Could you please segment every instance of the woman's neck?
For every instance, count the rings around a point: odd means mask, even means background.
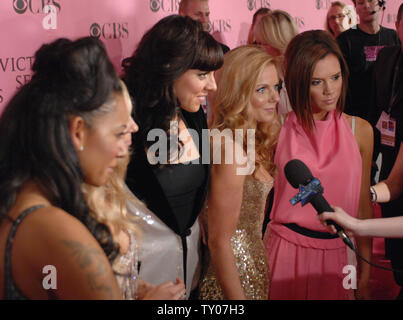
[[[35,181],[31,180],[30,180],[24,184],[21,188],[19,194],[20,195],[26,197],[28,197],[42,201],[46,201],[50,206],[50,204],[49,200],[46,197],[41,189]]]
[[[313,114],[313,119],[318,121],[322,121],[326,119],[328,114],[328,112],[326,111],[320,111],[322,112],[314,113]]]
[[[9,213],[9,216],[14,218],[20,214],[24,210],[28,208],[36,205],[40,205],[51,206],[52,204],[47,198],[43,192],[33,180],[30,180],[23,185],[18,193],[17,197],[12,209]]]

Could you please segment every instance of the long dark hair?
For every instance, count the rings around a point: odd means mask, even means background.
[[[286,68],[285,77],[285,84],[290,102],[299,122],[306,130],[310,131],[314,128],[314,124],[310,94],[310,88],[314,69],[318,61],[324,58],[329,54],[334,54],[340,63],[342,78],[342,90],[337,105],[337,109],[340,114],[343,112],[346,98],[348,83],[349,72],[347,64],[339,47],[337,42],[331,34],[323,30],[313,30],[303,32],[292,39],[287,48],[285,55],[285,64]]]
[[[151,129],[158,128],[168,133],[169,123],[175,116],[180,116],[180,107],[179,102],[173,91],[173,82],[190,69],[198,69],[204,71],[218,70],[223,65],[223,53],[221,47],[210,34],[204,31],[201,23],[190,18],[176,15],[171,15],[161,20],[150,29],[142,38],[132,57],[124,60],[123,65],[125,72],[124,80],[134,101],[134,115],[139,125],[139,130],[134,138],[134,145],[147,148],[154,142],[147,142],[147,134]]]
[[[33,67],[34,74],[31,81],[20,89],[6,107],[0,121],[0,221],[5,218],[14,204],[20,188],[29,180],[33,180],[53,205],[61,208],[84,223],[99,242],[109,257],[113,258],[117,252],[108,228],[91,217],[81,189],[83,181],[83,174],[70,136],[69,125],[71,117],[75,115],[82,116],[86,124],[91,125],[92,118],[109,111],[115,106],[108,102],[113,99],[113,92],[122,92],[121,84],[102,43],[98,40],[91,38],[83,38],[73,42],[66,39],[59,39],[42,47],[36,52]]]

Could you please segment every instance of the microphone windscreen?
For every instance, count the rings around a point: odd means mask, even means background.
[[[301,185],[305,185],[309,183],[313,178],[312,174],[308,167],[300,160],[296,159],[292,159],[294,160],[290,160],[285,166],[284,169],[285,175],[290,184],[295,188],[297,188]]]

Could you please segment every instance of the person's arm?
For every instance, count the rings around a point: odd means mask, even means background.
[[[318,216],[322,223],[327,226],[330,232],[335,233],[337,232],[333,225],[326,225],[326,220],[331,220],[337,223],[347,231],[351,232],[356,235],[364,237],[376,237],[399,238],[403,238],[403,216],[387,218],[367,219],[363,220],[357,219],[348,214],[342,209],[338,207],[332,207],[336,212],[325,212]]]
[[[231,244],[231,239],[236,229],[240,213],[243,193],[243,184],[246,176],[236,175],[236,165],[223,165],[213,165],[211,173],[211,183],[208,201],[208,245],[212,263],[215,269],[217,278],[222,289],[225,299],[236,300],[242,300],[246,299],[245,295],[242,288],[236,263]]]
[[[362,159],[362,168],[361,187],[359,204],[358,215],[358,219],[369,219],[373,218],[373,208],[370,199],[370,178],[373,147],[373,130],[370,124],[366,121],[357,117],[356,120],[357,127],[355,136],[359,147]],[[370,276],[370,265],[359,259],[359,265],[360,275],[357,294],[359,298],[370,298],[369,280]],[[372,239],[370,238],[357,236],[356,241],[357,239],[357,248],[360,255],[369,261],[371,261],[372,255]]]
[[[52,295],[60,299],[123,299],[110,264],[104,252],[96,240],[85,226],[75,218],[60,209],[53,207],[46,207],[39,214],[32,215],[29,228],[26,234],[36,235],[34,240],[30,240],[30,248],[24,253],[30,255],[29,260],[37,272],[39,281],[45,278],[46,274],[42,274],[42,268],[47,265],[55,266],[57,289],[52,289]]]
[[[400,196],[403,191],[403,141],[400,145],[399,152],[393,167],[387,179],[382,181],[371,187],[374,194],[374,201],[379,203],[383,203],[388,202],[395,199]]]

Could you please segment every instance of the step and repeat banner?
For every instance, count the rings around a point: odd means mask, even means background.
[[[30,80],[34,53],[43,43],[47,43],[61,37],[66,37],[72,39],[85,36],[91,36],[99,38],[105,43],[109,55],[118,72],[122,72],[120,66],[122,59],[131,55],[145,31],[163,17],[177,13],[180,0],[0,0],[0,115],[7,102],[20,87]],[[332,1],[328,0],[209,0],[211,15],[210,31],[217,40],[226,44],[232,49],[246,43],[248,32],[254,11],[262,7],[284,10],[291,14],[295,20],[300,32],[312,29],[325,29],[326,15]],[[394,28],[397,10],[402,0],[388,0],[384,11],[382,24],[387,27]],[[349,0],[344,0],[348,5],[353,3]]]

